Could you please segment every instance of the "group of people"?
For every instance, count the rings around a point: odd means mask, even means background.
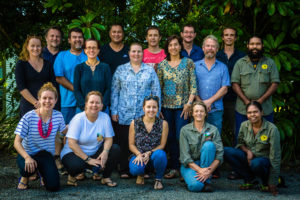
[[[262,179],[261,189],[277,194],[276,182],[279,176],[281,155],[279,133],[273,121],[272,94],[276,91],[279,81],[279,76],[274,60],[263,56],[263,40],[257,36],[251,37],[247,45],[248,50],[247,54],[237,50],[234,45],[237,38],[237,31],[230,27],[223,29],[222,36],[224,50],[219,50],[218,40],[213,34],[205,37],[201,48],[194,44],[196,33],[193,25],[184,25],[180,37],[174,34],[166,39],[164,49],[159,48],[161,34],[158,27],[150,26],[145,33],[149,48],[143,50],[142,44],[132,43],[129,47],[123,43],[124,31],[120,24],[112,24],[109,31],[111,42],[100,47],[99,41],[92,39],[84,40],[82,29],[72,28],[68,34],[69,50],[63,51],[58,50],[63,35],[58,27],[51,27],[44,32],[47,46],[43,48],[41,36],[29,36],[24,43],[15,71],[16,83],[21,95],[20,110],[21,119],[16,129],[15,147],[18,153],[17,161],[21,175],[17,189],[27,189],[29,180],[39,177],[41,184],[51,191],[57,191],[60,186],[58,169],[65,168],[68,174],[68,185],[77,186],[77,181],[85,178],[85,169],[91,169],[94,180],[100,180],[102,184],[112,187],[118,185],[110,177],[113,170],[118,167],[121,179],[137,176],[136,183],[142,185],[151,172],[155,172],[154,189],[163,189],[162,178],[175,178],[181,175],[190,191],[198,192],[202,191],[209,192],[213,191],[210,178],[219,176],[218,169],[224,159],[234,168],[229,177],[233,179],[240,177],[246,182],[239,189],[252,189],[255,185],[255,176]],[[223,118],[235,135],[236,148],[228,147],[223,148],[221,137]],[[165,173],[168,161],[170,169]]]

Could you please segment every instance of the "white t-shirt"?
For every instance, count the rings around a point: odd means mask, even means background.
[[[105,113],[99,112],[97,120],[94,122],[89,121],[86,116],[84,111],[74,116],[69,125],[68,131],[66,137],[71,138],[77,140],[78,144],[83,152],[87,155],[90,156],[95,154],[102,144],[105,138],[113,137],[114,135],[113,129],[111,123],[110,117]],[[67,138],[66,144],[63,149],[61,153],[61,158],[68,153],[73,152],[71,148],[69,147]]]

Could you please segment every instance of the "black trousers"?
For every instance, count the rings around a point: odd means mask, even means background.
[[[31,156],[37,163],[37,169],[43,178],[44,184],[45,184],[45,188],[50,191],[55,191],[59,190],[60,186],[60,179],[58,170],[56,166],[54,158],[52,154],[46,151],[41,151],[36,154],[32,156]],[[25,162],[24,158],[20,155],[18,153],[17,160],[17,164],[19,168],[21,176],[26,177],[33,175],[36,171],[32,173],[25,171]]]
[[[115,143],[119,145],[121,150],[121,152],[119,156],[120,164],[120,174],[129,174],[129,157],[130,155],[128,138],[129,132],[129,125],[120,125],[119,123],[113,122],[113,126],[115,134]]]
[[[93,166],[88,165],[84,160],[77,156],[74,152],[71,152],[67,154],[62,158],[62,162],[66,169],[69,174],[74,177],[75,176],[85,171],[86,168],[93,168]],[[105,167],[103,171],[103,178],[107,178],[111,176],[111,174],[115,167],[118,162],[118,156],[120,153],[120,149],[118,145],[114,144],[113,144],[109,152],[107,161]],[[101,146],[95,154],[90,157],[92,158],[96,158],[102,153],[104,145],[101,145]]]

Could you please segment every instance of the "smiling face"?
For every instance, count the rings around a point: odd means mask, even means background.
[[[228,28],[226,29],[224,29],[222,39],[225,45],[230,46],[234,45],[234,44],[236,40],[236,31],[232,29]]]
[[[206,113],[204,106],[200,105],[196,105],[193,107],[192,114],[193,118],[195,122],[204,122],[205,118],[207,114]]]
[[[262,115],[263,115],[262,111],[258,110],[260,109],[254,105],[250,105],[247,110],[247,114],[246,112],[247,117],[251,124],[255,124],[261,122],[262,120]]]
[[[171,56],[178,56],[180,54],[181,48],[181,47],[178,40],[177,39],[173,39],[173,41],[172,39],[168,45],[168,51]]]
[[[29,57],[36,57],[40,56],[42,49],[41,40],[36,38],[31,38],[28,43],[27,48],[28,54],[29,52]]]
[[[121,26],[117,25],[113,25],[110,30],[109,32],[109,36],[111,40],[111,42],[116,43],[116,44],[121,43],[124,37],[124,33]]]
[[[71,31],[70,38],[68,38],[68,41],[71,47],[71,50],[78,51],[82,49],[83,44],[84,40],[83,35],[81,32],[77,32],[73,31],[72,33]]]
[[[96,59],[98,54],[99,54],[100,50],[96,41],[92,40],[88,41],[86,41],[85,46],[85,47],[84,51],[88,58],[91,59]]]
[[[98,114],[99,111],[102,110],[103,106],[100,96],[96,95],[90,95],[86,103],[85,107],[86,113],[93,115]]]
[[[147,34],[146,39],[148,43],[148,46],[155,47],[159,46],[159,43],[161,39],[161,35],[160,37],[159,32],[157,29],[152,29],[148,30]]]
[[[181,36],[183,40],[184,43],[192,43],[196,36],[196,33],[193,27],[186,26],[186,28],[185,26],[182,33],[181,31]]]
[[[47,46],[50,47],[54,48],[58,48],[61,43],[61,34],[59,30],[54,29],[50,29],[47,34],[45,38],[47,43]]]
[[[156,101],[152,99],[145,101],[145,105],[143,106],[143,110],[145,114],[145,116],[149,117],[150,118],[154,118],[157,114],[159,107],[158,109],[158,105],[157,101]]]
[[[130,46],[129,57],[130,57],[130,61],[136,63],[141,63],[142,61],[143,55],[143,51],[141,46],[136,44],[134,44]]]
[[[46,90],[42,92],[41,95],[39,99],[39,101],[41,108],[42,109],[46,111],[51,111],[54,107],[57,101],[56,96],[55,98],[55,93],[51,91],[47,90]]]
[[[211,59],[217,56],[216,55],[216,54],[218,50],[218,46],[216,42],[212,39],[209,38],[205,40],[203,44],[203,51],[206,58]]]
[[[251,60],[252,58],[254,59],[258,59],[262,57],[263,55],[263,45],[261,39],[257,37],[252,37],[249,41],[249,42],[247,46],[248,50],[248,54]]]

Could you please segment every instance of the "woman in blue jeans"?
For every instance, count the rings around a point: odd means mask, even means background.
[[[155,170],[156,174],[155,179],[154,189],[164,189],[161,181],[167,164],[167,158],[166,154],[163,150],[166,144],[168,133],[168,126],[167,122],[163,120],[156,117],[159,109],[159,97],[150,95],[144,99],[143,106],[143,110],[145,115],[132,121],[130,125],[129,132],[129,147],[130,151],[134,154],[131,158],[129,164],[130,173],[135,176],[137,175],[136,183],[143,185],[144,183],[144,175],[145,169],[147,165],[151,165]]]
[[[218,166],[222,163],[223,159],[223,146],[220,135],[217,128],[210,124],[205,121],[208,114],[206,105],[201,101],[197,101],[192,104],[191,113],[194,121],[185,126],[181,129],[180,138],[180,160],[182,164],[181,167],[181,174],[185,181],[187,185],[189,191],[196,192],[212,192],[213,190],[212,186],[210,185],[210,181],[212,174]]]

